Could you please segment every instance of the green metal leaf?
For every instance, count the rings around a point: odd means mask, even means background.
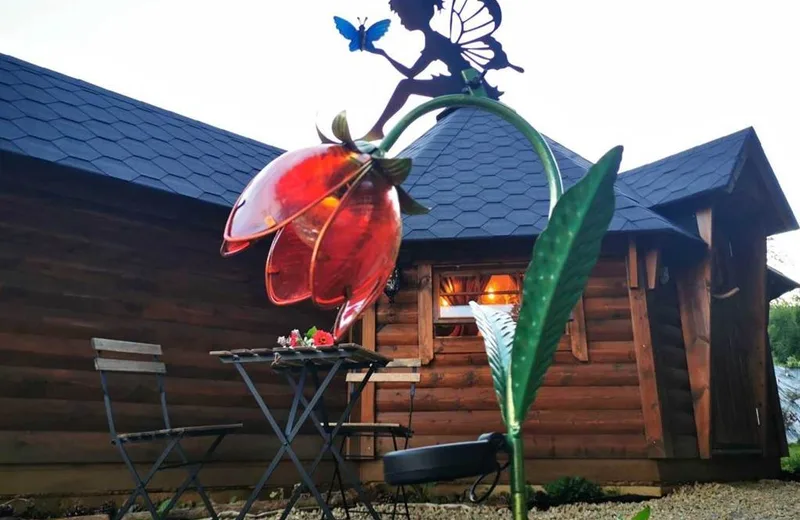
[[[484,307],[471,301],[469,303],[478,328],[483,338],[492,374],[493,382],[504,423],[507,423],[507,391],[510,374],[511,356],[514,339],[516,324],[510,314],[500,311]]]
[[[512,354],[511,372],[512,394],[509,427],[509,434],[518,431],[535,397],[553,357],[569,316],[581,295],[599,255],[601,243],[613,215],[615,205],[614,186],[622,155],[622,147],[616,147],[604,155],[577,184],[570,189],[558,200],[546,228],[536,241],[531,262],[526,272],[523,287],[523,300],[519,315]]]
[[[329,139],[321,130],[318,125],[315,124],[316,131],[320,140],[322,144],[336,144],[334,140]]]
[[[378,147],[374,144],[367,141],[360,140],[356,140],[354,143],[355,147],[359,152],[369,154],[376,158],[380,158],[382,152],[379,151]]]
[[[416,201],[400,186],[394,186],[398,193],[401,212],[408,215],[419,215],[426,214],[431,210]]]
[[[646,506],[644,509],[631,518],[631,520],[648,520],[650,517],[651,511],[649,506]]]
[[[375,158],[374,161],[380,170],[392,185],[397,186],[403,183],[410,173],[412,166],[412,160],[409,158]]]
[[[332,125],[332,134],[345,145],[352,149],[356,149],[356,146],[351,136],[348,123],[346,117],[346,112],[342,110],[334,119]]]

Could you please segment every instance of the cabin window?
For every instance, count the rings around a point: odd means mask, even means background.
[[[435,334],[440,337],[459,336],[478,336],[478,331],[469,305],[470,301],[512,313],[522,302],[521,290],[525,267],[517,268],[489,268],[469,270],[442,270],[434,273],[435,303],[434,314]]]

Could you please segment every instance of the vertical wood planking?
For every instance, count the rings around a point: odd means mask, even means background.
[[[568,331],[570,339],[572,354],[580,361],[585,362],[589,362],[587,337],[586,330],[586,325],[583,296],[582,295],[573,311],[573,320],[569,323],[569,327]]]
[[[672,456],[672,449],[670,439],[664,432],[663,416],[658,383],[656,376],[655,363],[645,289],[638,284],[638,256],[635,242],[631,239],[629,247],[628,265],[629,277],[629,295],[637,369],[638,373],[646,438],[648,446],[648,455],[652,458],[663,458]]]
[[[768,381],[767,377],[768,355],[764,332],[767,328],[767,314],[764,308],[764,304],[767,300],[766,293],[766,275],[767,271],[766,256],[766,237],[759,231],[755,231],[751,237],[752,248],[746,248],[748,258],[743,264],[747,269],[742,281],[746,286],[745,293],[748,297],[747,312],[750,324],[747,342],[751,345],[752,351],[751,372],[753,381],[755,404],[758,411],[760,442],[762,450],[766,452],[770,443],[768,423],[770,415],[768,393]]]
[[[772,357],[769,353],[767,357],[768,365],[768,397],[770,405],[770,412],[769,419],[770,431],[774,437],[773,441],[768,443],[765,455],[770,456],[786,457],[790,455],[786,433],[785,424],[782,416],[779,396]],[[772,351],[769,345],[769,337],[764,337],[768,347],[768,351]]]
[[[709,250],[705,257],[698,263],[679,274],[676,279],[685,349],[694,409],[695,421],[700,457],[704,459],[711,459],[711,315],[710,286],[711,282],[711,255]],[[710,248],[712,243],[711,209],[705,209],[697,213],[698,228],[703,239]]]
[[[429,364],[433,360],[434,354],[433,321],[433,294],[432,269],[430,264],[422,264],[418,266],[418,334],[419,356],[423,365]]]
[[[361,331],[361,343],[364,348],[368,350],[375,351],[376,347],[376,305],[372,305],[366,310],[362,316]],[[359,421],[367,423],[375,422],[375,417],[376,413],[375,406],[375,384],[367,384],[364,388],[360,397],[360,414]],[[375,438],[365,436],[359,438],[358,448],[359,452],[362,457],[372,457],[375,453]]]

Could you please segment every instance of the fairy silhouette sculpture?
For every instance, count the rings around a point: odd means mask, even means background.
[[[394,59],[384,50],[375,46],[373,41],[359,49],[385,57],[405,78],[399,82],[380,117],[364,139],[375,140],[382,138],[384,124],[400,110],[412,94],[430,97],[464,92],[466,85],[461,72],[471,68],[477,70],[479,75],[472,83],[482,84],[488,96],[496,100],[503,94],[495,87],[487,84],[483,76],[490,70],[497,70],[509,67],[519,72],[524,72],[523,68],[510,64],[501,44],[492,36],[501,24],[502,16],[498,0],[453,0],[445,11],[444,0],[389,0],[390,9],[398,16],[402,25],[409,31],[421,31],[425,38],[425,44],[421,54],[414,64],[408,67]],[[443,62],[448,69],[449,75],[437,75],[429,79],[416,79],[418,75],[437,60]],[[434,29],[433,22],[443,15],[448,16],[449,36]],[[344,31],[337,20],[337,27],[344,36],[352,41],[353,35],[351,31]],[[384,34],[388,28],[388,22],[385,28],[375,40]]]

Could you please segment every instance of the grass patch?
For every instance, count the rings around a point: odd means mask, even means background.
[[[781,466],[783,471],[797,475],[800,475],[800,444],[795,444],[789,445],[789,456],[781,459]]]

